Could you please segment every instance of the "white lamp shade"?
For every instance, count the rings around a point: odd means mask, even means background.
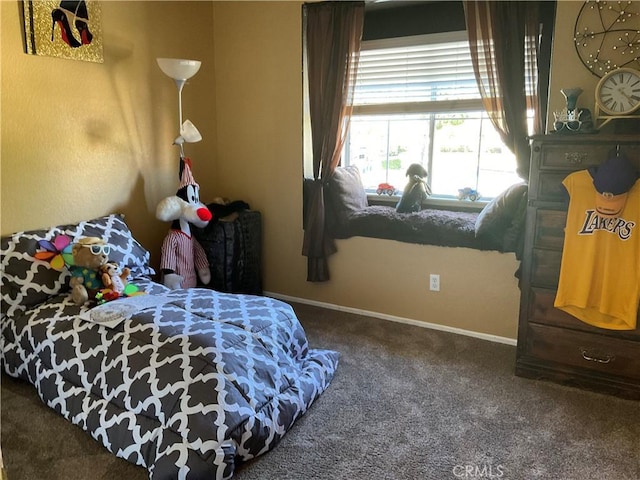
[[[157,58],[157,62],[160,68],[166,75],[175,80],[186,80],[194,76],[199,70],[201,65],[200,61],[184,59],[161,58]]]
[[[191,121],[187,119],[183,124],[180,130],[180,136],[174,140],[174,144],[180,145],[184,143],[195,143],[201,141],[202,137],[199,131]]]

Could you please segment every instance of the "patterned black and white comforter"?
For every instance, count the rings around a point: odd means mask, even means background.
[[[171,290],[147,280],[136,279],[135,283],[151,294],[167,295],[170,302],[139,312],[113,329],[78,318],[84,308],[74,306],[68,293],[62,293],[34,307],[2,319],[2,362],[6,373],[32,382],[46,404],[89,433],[117,456],[147,468],[151,479],[226,479],[233,476],[235,463],[253,458],[274,447],[296,420],[327,387],[337,366],[338,354],[329,350],[310,350],[303,329],[290,305],[265,297],[225,294],[206,289]]]

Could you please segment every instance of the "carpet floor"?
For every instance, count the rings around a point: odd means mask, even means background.
[[[340,364],[330,387],[272,451],[237,468],[235,480],[377,480],[382,479],[433,480],[485,478],[519,480],[608,480],[640,480],[640,403],[551,383],[520,378],[514,375],[515,347],[448,333],[300,304],[293,304],[313,347],[335,349],[341,353]],[[1,387],[1,449],[9,480],[110,479],[142,480],[148,478],[146,470],[116,458],[94,440],[43,405],[30,385],[3,375]]]

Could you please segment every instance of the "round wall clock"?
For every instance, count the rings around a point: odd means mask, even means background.
[[[596,87],[595,94],[595,101],[600,110],[610,115],[628,115],[640,107],[640,71],[629,68],[620,68],[607,73],[601,78]]]
[[[579,12],[574,29],[574,41],[576,50],[580,59],[587,69],[597,76],[601,77],[611,71],[624,67],[634,68],[640,71],[640,1],[617,1],[591,0],[585,2]]]

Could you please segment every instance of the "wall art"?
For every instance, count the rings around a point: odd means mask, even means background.
[[[23,0],[25,47],[26,53],[31,54],[102,63],[103,59],[103,45],[100,2],[91,0],[69,1]]]
[[[600,78],[612,71],[624,67],[640,70],[640,2],[625,0],[612,1],[588,0],[583,5],[579,11],[574,30],[574,41],[576,50],[580,59],[584,65],[591,73]]]

